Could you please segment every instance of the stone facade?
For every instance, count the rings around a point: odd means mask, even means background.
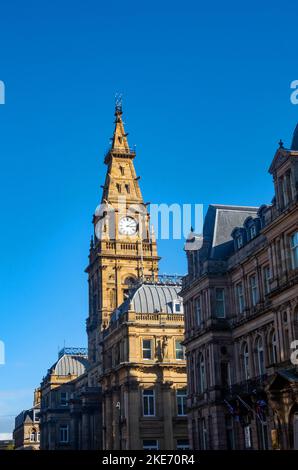
[[[87,351],[82,348],[64,348],[59,354],[58,361],[51,367],[41,383],[41,411],[40,415],[41,437],[41,449],[45,450],[70,449],[84,450],[101,448],[101,429],[100,424],[101,420],[99,404],[100,400],[99,389],[88,386],[88,366]]]
[[[89,288],[89,315],[87,321],[88,347],[90,367],[89,374],[91,384],[97,384],[100,376],[101,358],[100,337],[102,329],[108,326],[111,314],[123,301],[132,283],[142,278],[156,279],[158,271],[158,260],[156,244],[154,237],[150,232],[149,215],[143,200],[133,161],[136,155],[134,150],[129,147],[122,119],[122,109],[118,105],[115,112],[115,127],[111,147],[105,157],[105,162],[107,169],[101,201],[93,217],[94,234],[91,241],[89,256],[89,264],[87,268]],[[129,233],[122,229],[120,224],[127,221],[135,224],[135,230]]]
[[[159,447],[163,449],[186,448],[188,443],[185,409],[186,368],[181,343],[184,325],[182,304],[174,284],[161,286],[158,279],[158,257],[155,237],[150,225],[150,219],[147,207],[143,200],[134,166],[135,151],[129,147],[123,123],[121,106],[115,106],[115,126],[111,147],[105,157],[107,168],[101,203],[97,208],[93,217],[94,234],[91,240],[87,271],[89,287],[89,314],[87,319],[88,357],[84,355],[85,367],[74,374],[67,358],[75,362],[79,361],[78,354],[64,351],[63,356],[54,364],[41,384],[42,403],[41,408],[41,449],[134,449]],[[137,296],[143,288],[163,292],[163,304],[157,303],[155,311],[145,302],[137,303],[133,312],[130,305],[131,295]],[[152,359],[141,357],[141,344],[144,338],[152,343]],[[141,407],[145,399],[149,407],[154,407],[154,415],[144,416]],[[179,338],[179,359],[173,348]],[[143,390],[148,390],[148,396],[143,398]],[[174,298],[167,298],[174,289]],[[162,347],[167,350],[166,357],[162,351]],[[59,360],[65,363],[61,370]],[[179,315],[175,310],[180,305]]]
[[[156,283],[143,283],[131,291],[127,300],[113,315],[109,326],[102,336],[103,364],[101,380],[103,399],[103,449],[161,449],[170,450],[178,448],[188,448],[186,408],[186,365],[182,343],[184,336],[184,320],[182,302],[178,295],[179,286]]]
[[[292,352],[291,343],[298,338],[298,184],[298,153],[296,129],[291,149],[279,148],[269,169],[274,181],[275,195],[272,204],[254,208],[226,206],[210,206],[206,215],[202,238],[192,234],[187,243],[188,274],[185,278],[182,292],[186,322],[185,342],[188,372],[188,422],[191,445],[195,449],[289,449],[298,448],[298,375],[290,359]]]
[[[34,398],[33,407],[30,409],[22,411],[15,419],[15,426],[13,434],[13,438],[14,446],[15,450],[39,450],[40,446],[40,389],[37,389],[34,393]]]

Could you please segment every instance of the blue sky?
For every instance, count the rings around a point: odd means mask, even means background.
[[[105,169],[103,157],[113,130],[114,92],[124,93],[124,117],[130,145],[137,144],[136,167],[145,200],[158,203],[211,203],[257,205],[271,201],[273,188],[268,168],[281,137],[288,146],[298,117],[298,107],[290,103],[290,82],[298,78],[297,47],[297,3],[293,1],[208,2],[194,1],[106,2],[92,0],[80,1],[24,2],[11,0],[0,3],[0,79],[6,84],[6,104],[0,106],[0,201],[1,206],[0,335],[6,346],[6,366],[0,366],[0,433],[12,431],[12,415],[31,405],[34,389],[56,358],[59,345],[86,346],[85,321],[87,314],[87,280],[84,270],[87,260],[92,214],[100,198],[100,186],[104,181]],[[159,244],[159,252],[162,257],[161,272],[186,272],[182,241],[164,241]]]

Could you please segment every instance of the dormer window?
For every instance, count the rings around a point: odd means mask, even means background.
[[[39,423],[40,421],[40,411],[41,410],[37,409],[33,411],[33,420],[35,423]]]
[[[179,313],[177,314],[183,313],[182,302],[178,301],[174,301],[173,304],[173,313]]]
[[[239,249],[243,247],[243,236],[241,235],[239,235],[236,240],[238,250]]]
[[[252,225],[249,230],[250,235],[250,239],[252,239],[256,237],[256,226],[254,225]]]

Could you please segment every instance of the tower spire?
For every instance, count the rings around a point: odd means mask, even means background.
[[[112,140],[111,151],[115,151],[117,153],[130,153],[130,150],[127,139],[127,133],[125,133],[124,124],[122,120],[122,94],[117,94],[115,98],[115,127],[113,136]]]

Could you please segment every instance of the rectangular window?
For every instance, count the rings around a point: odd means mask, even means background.
[[[232,419],[229,415],[227,418],[226,416],[226,432],[227,446],[227,450],[234,450],[235,448],[235,443],[234,428],[233,417]]]
[[[173,305],[173,313],[182,313],[182,306],[181,302],[174,302]]]
[[[263,270],[263,275],[264,289],[265,295],[269,294],[270,290],[270,285],[271,273],[270,268],[269,266],[265,266]]]
[[[243,238],[241,235],[237,237],[237,247],[238,249],[242,248],[243,244]]]
[[[225,388],[231,387],[231,374],[230,363],[228,362],[221,362],[221,379],[222,387]]]
[[[152,359],[152,341],[149,339],[143,339],[142,344],[143,359],[147,359],[148,360]]]
[[[143,390],[143,416],[155,416],[155,395],[154,390],[146,389],[148,390]]]
[[[295,232],[291,237],[291,250],[292,268],[294,269],[298,268],[298,232]]]
[[[256,305],[258,302],[258,292],[257,279],[256,275],[254,275],[250,277],[250,284],[251,300],[252,306],[256,306]]]
[[[259,450],[268,450],[269,446],[268,445],[268,430],[266,421],[259,422],[261,421],[259,420],[257,420],[257,430],[259,446]]]
[[[256,234],[256,229],[255,225],[252,225],[250,228],[250,239],[251,239],[255,238]]]
[[[178,449],[182,450],[186,450],[190,449],[189,440],[187,439],[177,439],[177,444],[176,448],[178,451]]]
[[[215,314],[217,318],[224,318],[225,316],[225,300],[224,289],[222,288],[216,288],[215,291]]]
[[[180,416],[186,416],[186,405],[187,393],[185,389],[181,389],[183,390],[178,390],[176,391],[177,409],[177,415]]]
[[[195,308],[196,322],[198,327],[202,326],[201,325],[202,319],[201,302],[201,297],[199,297],[195,299]]]
[[[282,180],[282,186],[284,201],[285,206],[287,206],[289,202],[288,196],[287,185],[287,176],[286,174]]]
[[[238,303],[238,310],[241,315],[244,312],[245,306],[244,294],[243,285],[244,284],[240,283],[236,285],[236,291]]]
[[[176,359],[179,360],[184,360],[185,358],[185,349],[183,345],[182,344],[181,340],[176,340],[175,343],[175,351]]]
[[[34,410],[34,421],[35,423],[39,423],[40,421],[40,410]]]
[[[251,425],[250,427],[249,425],[244,427],[244,435],[245,447],[246,449],[250,449],[252,446],[252,436]]]
[[[60,392],[60,405],[63,406],[67,406],[68,402],[68,393],[66,392]]]
[[[208,439],[206,423],[205,418],[202,418],[201,421],[201,446],[202,450],[207,450],[208,446]]]
[[[148,440],[143,440],[143,449],[146,450],[157,450],[159,449],[159,445],[158,440],[152,439],[146,439]]]
[[[59,429],[59,439],[60,443],[68,443],[69,441],[69,430],[68,425],[61,425]]]

